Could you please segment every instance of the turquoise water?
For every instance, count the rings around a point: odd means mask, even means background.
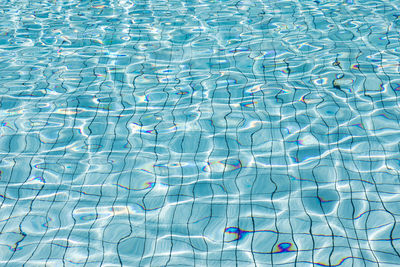
[[[0,5],[0,172],[0,266],[399,266],[400,258],[400,109],[400,38],[400,0],[376,0],[287,1],[275,0],[139,0],[90,1],[64,0],[1,0]]]

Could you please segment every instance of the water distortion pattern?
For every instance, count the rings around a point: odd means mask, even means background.
[[[136,0],[83,1],[73,0],[1,0],[0,5],[0,266],[397,266],[400,261],[400,109],[400,41],[400,0]]]

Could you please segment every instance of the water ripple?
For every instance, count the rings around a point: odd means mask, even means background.
[[[0,263],[5,266],[39,265],[148,266],[275,266],[396,266],[400,257],[399,207],[399,95],[400,90],[399,59],[400,0],[379,0],[213,1],[153,1],[110,0],[92,1],[40,1],[23,0],[0,2],[0,206],[2,210],[0,217]]]

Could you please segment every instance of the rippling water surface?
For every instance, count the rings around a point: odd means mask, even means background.
[[[400,259],[400,109],[400,40],[400,0],[290,0],[111,0],[107,1],[49,0],[1,0],[0,5],[0,171],[0,265],[6,266],[398,266]]]

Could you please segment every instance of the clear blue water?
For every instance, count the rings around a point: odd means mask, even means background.
[[[0,266],[399,266],[400,260],[400,105],[400,8],[400,0],[294,0],[290,1],[272,0],[137,0],[92,1],[64,0],[1,0],[0,5],[0,172]]]

